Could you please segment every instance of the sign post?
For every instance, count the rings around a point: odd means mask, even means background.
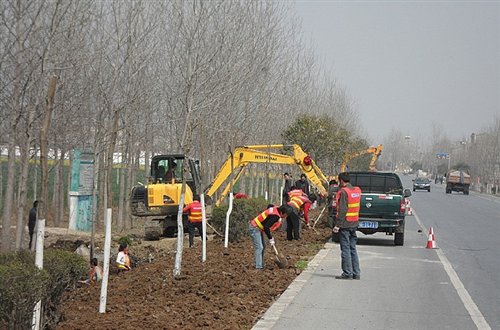
[[[78,149],[74,150],[71,172],[70,206],[69,229],[81,231],[90,232],[92,227],[92,194],[94,174],[94,154],[91,152],[82,151]]]

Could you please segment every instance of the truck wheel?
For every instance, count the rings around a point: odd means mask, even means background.
[[[397,246],[403,246],[404,244],[404,233],[395,233],[394,241],[394,245]]]

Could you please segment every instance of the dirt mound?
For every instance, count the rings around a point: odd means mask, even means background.
[[[49,245],[50,248],[59,249],[67,251],[74,252],[81,244],[87,245],[90,243],[80,239],[73,240],[63,239],[57,239],[55,243]]]
[[[288,258],[288,267],[280,270],[273,262],[274,253],[271,248],[266,249],[266,269],[259,271],[254,269],[254,253],[251,240],[247,238],[224,249],[222,239],[215,239],[207,243],[207,262],[201,263],[201,241],[197,239],[193,248],[185,248],[183,256],[181,279],[174,279],[172,273],[175,256],[174,250],[163,250],[159,247],[152,247],[157,256],[153,263],[144,263],[129,272],[111,276],[108,287],[107,310],[105,314],[98,314],[99,304],[100,286],[82,287],[66,294],[62,302],[62,322],[58,325],[58,329],[137,329],[193,329],[199,327],[209,327],[217,329],[249,329],[288,286],[301,271],[295,265],[304,263],[299,261],[310,260],[323,245],[331,233],[331,229],[322,227],[314,231],[310,229],[302,229],[302,240],[287,242],[283,231],[276,234],[277,248]],[[131,246],[132,254],[135,246]]]

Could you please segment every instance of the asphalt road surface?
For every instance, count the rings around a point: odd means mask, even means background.
[[[302,273],[255,327],[255,329],[271,328],[276,329],[477,329],[500,329],[500,246],[498,236],[500,232],[500,199],[472,193],[467,196],[459,193],[445,194],[443,185],[432,184],[431,192],[423,191],[412,192],[411,201],[415,216],[407,216],[404,247],[393,246],[393,237],[381,233],[365,236],[359,232],[358,249],[362,273],[360,281],[337,280],[333,276],[341,274],[339,244],[328,244],[316,257],[310,270]],[[426,249],[429,227],[433,228],[438,249]],[[412,188],[411,176],[401,176],[405,187]]]
[[[418,218],[426,228],[433,227],[437,243],[443,253],[449,261],[467,291],[492,329],[500,329],[500,240],[498,236],[500,232],[500,198],[471,192],[470,196],[455,192],[447,195],[444,190],[445,185],[432,184],[430,194],[426,191],[414,191],[411,199]],[[411,177],[403,177],[404,183],[411,186]]]

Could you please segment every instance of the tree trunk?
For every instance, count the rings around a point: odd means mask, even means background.
[[[64,193],[65,195],[64,184],[63,173],[64,163],[65,151],[61,149],[60,157],[57,165],[56,172],[56,180],[57,184],[54,184],[54,191],[58,191],[55,195],[54,207],[55,213],[55,223],[56,227],[59,227],[61,223],[63,218],[64,208]]]
[[[127,191],[125,185],[125,172],[128,167],[126,166],[130,155],[127,154],[127,150],[124,146],[122,154],[122,160],[121,165],[119,171],[119,198],[118,213],[117,224],[120,231],[125,229],[124,222],[124,213],[125,191]]]
[[[101,180],[99,182],[100,187],[99,190],[100,194],[99,199],[101,203],[102,207],[99,213],[98,220],[99,218],[99,220],[95,222],[96,226],[100,228],[100,219],[104,219],[105,214],[108,207],[107,188],[107,183],[108,181],[107,176],[107,172],[105,162],[107,158],[106,156],[102,155],[101,156],[102,162],[100,162],[99,170],[102,174]]]
[[[15,170],[16,172],[15,163],[15,155],[14,134],[12,131],[12,137],[9,141],[8,154],[7,183],[5,192],[4,205],[2,217],[2,251],[11,251],[10,229],[11,225],[12,207],[14,194]]]
[[[249,191],[248,196],[252,198],[256,197],[255,196],[254,187],[255,189],[254,176],[254,170],[253,166],[249,166],[248,173]]]
[[[112,190],[113,184],[112,180],[113,162],[113,157],[116,145],[117,138],[118,132],[118,123],[120,111],[116,108],[113,113],[113,117],[111,129],[111,136],[108,148],[106,166],[107,164],[106,175],[106,192],[107,196],[106,201],[107,207],[111,208],[113,207],[112,202],[112,196],[113,198]]]
[[[21,80],[22,74],[22,54],[24,50],[24,46],[21,40],[22,29],[21,16],[21,3],[18,1],[17,6],[16,25],[15,29],[16,33],[16,41],[14,45],[14,49],[17,53],[15,56],[14,79],[13,84],[13,90],[10,114],[10,125],[7,137],[8,151],[7,178],[7,182],[4,199],[2,217],[2,250],[7,251],[11,250],[10,232],[12,209],[14,199],[15,165],[15,158],[16,134],[19,117],[21,110],[21,90],[22,84]]]
[[[181,270],[183,251],[183,247],[184,231],[182,215],[182,210],[184,206],[186,187],[186,183],[184,179],[181,188],[181,193],[178,212],[177,217],[178,230],[177,241],[176,254],[174,268],[173,273],[174,277],[181,276]],[[186,167],[184,167],[184,178],[186,175]]]
[[[18,210],[17,214],[16,237],[16,242],[15,246],[17,252],[22,248],[23,237],[24,235],[24,213],[26,208],[27,192],[27,186],[29,167],[29,151],[30,139],[29,124],[26,129],[26,134],[25,139],[22,144],[20,149],[21,151],[21,172],[19,184],[18,189]]]
[[[134,145],[133,140],[130,143],[131,156],[129,160],[128,168],[127,185],[127,191],[130,192],[132,187],[136,183],[136,179],[137,171],[140,165],[140,152]],[[130,212],[130,194],[126,194],[126,199],[125,218],[126,224],[125,223],[126,229],[133,228],[133,218]]]
[[[53,221],[54,226],[56,227],[60,226],[58,224],[57,214],[58,210],[56,208],[57,202],[59,199],[59,192],[60,168],[60,164],[58,158],[58,154],[59,150],[56,148],[54,153],[55,157],[54,158],[54,168],[53,185],[51,205]]]
[[[33,200],[37,200],[38,194],[38,174],[39,160],[37,160],[36,156],[34,157],[33,168],[34,173],[33,176]],[[37,150],[35,150],[35,156],[37,154]]]
[[[42,187],[41,202],[38,208],[38,219],[46,219],[47,212],[48,190],[48,158],[47,160],[48,152],[48,134],[50,126],[53,109],[55,95],[58,77],[56,75],[52,75],[49,79],[48,93],[47,96],[46,107],[40,131],[40,158],[42,170],[41,176],[42,178],[41,183]]]
[[[4,200],[3,199],[3,167],[2,163],[0,163],[0,201]],[[3,209],[2,205],[1,204],[0,207],[0,213]]]
[[[99,174],[99,179],[96,183],[97,187],[96,191],[98,203],[96,203],[96,216],[93,220],[92,224],[96,226],[96,229],[100,227],[100,218],[99,214],[106,214],[106,202],[105,198],[104,198],[106,194],[105,190],[106,186],[106,172],[103,170],[104,166],[104,156],[101,152],[98,156],[99,160],[97,170]],[[101,148],[100,144],[98,148]]]
[[[90,256],[90,260],[92,260],[94,254],[95,242],[95,237],[96,225],[98,221],[98,213],[99,215],[97,204],[98,206],[98,196],[99,182],[100,162],[101,156],[99,153],[94,155],[94,173],[93,178],[92,201],[92,216],[91,241]],[[97,147],[95,150],[99,150]]]

